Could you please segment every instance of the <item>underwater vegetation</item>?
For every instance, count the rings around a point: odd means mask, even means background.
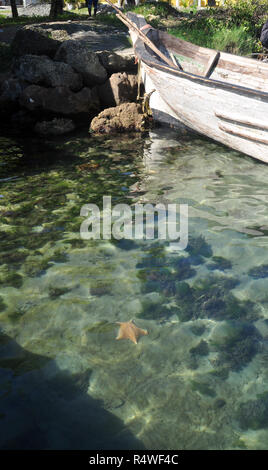
[[[259,351],[259,347],[261,336],[255,326],[246,322],[236,321],[232,321],[226,323],[222,334],[212,340],[210,346],[218,352],[218,358],[214,361],[214,365],[227,373],[230,371],[238,372],[239,371],[250,362]]]
[[[176,291],[176,286],[179,281],[193,277],[197,272],[192,268],[189,259],[183,256],[167,256],[165,250],[165,246],[158,243],[155,243],[145,249],[146,253],[140,262],[138,262],[136,266],[139,270],[137,277],[141,280],[141,292],[146,293],[155,291],[169,297],[175,295]]]
[[[164,303],[164,299],[157,295],[154,297],[147,296],[142,299],[142,311],[136,315],[138,316],[136,317],[147,319],[155,319],[160,320],[168,318],[174,314],[175,313],[174,308],[175,307],[167,307]]]
[[[192,256],[200,257],[201,256],[207,258],[211,257],[213,254],[213,252],[210,246],[202,235],[201,235],[197,237],[191,236],[189,238],[188,245],[186,249],[187,252]]]
[[[212,318],[216,320],[224,320],[228,319],[236,320],[240,319],[254,321],[259,317],[254,303],[248,300],[239,300],[230,292],[239,282],[235,279],[224,276],[217,276],[213,274],[206,278],[195,281],[191,288],[187,282],[182,282],[177,285],[176,292],[176,297],[178,309],[178,316],[181,321],[187,321],[199,318]]]
[[[248,273],[249,275],[250,276],[255,279],[259,279],[268,277],[268,264],[264,264],[250,269]]]
[[[202,382],[192,381],[191,386],[191,387],[193,391],[197,391],[203,395],[206,395],[210,397],[215,397],[216,395],[216,393],[214,389],[206,382]]]
[[[6,306],[4,302],[2,297],[0,295],[0,312],[4,311],[6,308]]]
[[[268,428],[268,392],[264,392],[266,393],[261,394],[254,400],[249,400],[243,403],[241,403],[236,413],[236,418],[242,430],[246,430],[251,429],[255,430],[264,428]]]
[[[11,287],[18,288],[22,286],[23,280],[22,276],[12,271],[7,268],[8,269],[2,270],[2,274],[0,274],[0,287]],[[4,270],[4,274],[3,272]]]
[[[208,344],[205,340],[201,340],[197,346],[190,349],[190,353],[194,355],[201,356],[205,356],[209,354],[209,349]]]
[[[109,280],[94,280],[92,283],[91,287],[90,285],[90,291],[91,295],[97,296],[108,295],[113,295],[113,282]]]
[[[207,266],[209,270],[215,270],[217,269],[222,271],[227,270],[232,268],[232,263],[228,260],[220,256],[213,256],[211,259],[212,263],[208,263]]]

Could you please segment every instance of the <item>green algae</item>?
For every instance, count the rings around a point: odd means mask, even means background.
[[[7,269],[5,273],[1,274],[0,275],[0,287],[10,287],[19,288],[22,286],[23,282],[23,277],[19,274],[8,269]]]
[[[113,281],[107,280],[95,280],[91,283],[90,287],[90,291],[91,295],[97,296],[108,295],[113,295]]]
[[[223,271],[228,270],[232,268],[232,263],[228,260],[223,257],[219,256],[213,256],[211,259],[212,263],[208,263],[207,267],[208,267],[209,270],[215,270],[217,269]]]
[[[3,312],[6,308],[6,304],[4,302],[3,297],[0,296],[0,312]]]
[[[87,326],[84,331],[84,333],[91,333],[95,334],[96,333],[100,334],[104,333],[108,333],[114,330],[115,326],[115,324],[107,321],[101,321],[97,322],[92,325]]]
[[[63,295],[70,291],[70,289],[66,287],[60,287],[52,285],[49,285],[48,289],[49,295],[51,299],[54,299]]]
[[[28,256],[28,257],[25,262],[23,267],[24,271],[29,277],[33,277],[38,276],[42,274],[48,269],[51,264],[50,259],[46,259],[45,257],[36,255],[38,256]]]
[[[213,254],[212,250],[210,246],[205,239],[204,236],[201,235],[197,237],[190,236],[189,239],[188,245],[186,249],[192,256],[202,256],[206,258],[210,258]]]
[[[7,369],[11,369],[14,375],[17,376],[22,375],[33,370],[40,369],[46,365],[49,360],[48,358],[40,357],[36,357],[32,354],[26,351],[23,356],[13,357],[9,358],[5,358],[1,357],[0,360],[0,368]]]
[[[201,356],[207,356],[209,353],[209,348],[208,344],[205,340],[201,340],[198,344],[198,345],[190,349],[190,353],[194,355]]]
[[[253,324],[233,321],[227,323],[221,334],[215,337],[211,341],[211,346],[214,347],[219,354],[218,359],[214,361],[215,365],[228,370],[238,372],[250,362],[259,351],[259,344],[261,338],[260,334]]]
[[[254,400],[249,400],[240,404],[238,409],[236,413],[236,418],[238,422],[241,429],[244,430],[252,429],[255,430],[266,428],[268,427],[268,391],[256,397],[258,398]]]
[[[263,264],[261,265],[250,269],[248,273],[253,279],[260,279],[268,277],[268,264]]]
[[[187,321],[199,318],[212,318],[216,320],[230,319],[235,320],[248,320],[253,321],[257,320],[259,316],[256,305],[252,302],[248,300],[242,301],[237,298],[229,291],[238,285],[238,280],[228,277],[211,275],[206,278],[198,279],[191,287],[185,282],[178,285],[176,291],[176,297],[179,310],[179,317],[181,321]]]
[[[208,383],[202,382],[192,381],[191,386],[192,390],[200,393],[203,395],[211,397],[215,397],[216,396],[216,392],[213,389]]]

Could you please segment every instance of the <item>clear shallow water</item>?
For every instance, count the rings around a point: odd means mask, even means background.
[[[267,379],[268,337],[267,254],[268,230],[267,196],[268,192],[268,167],[219,145],[198,137],[180,135],[170,130],[158,130],[145,137],[93,138],[82,136],[56,141],[15,141],[9,138],[0,138],[0,204],[1,224],[0,247],[0,448],[41,448],[112,449],[116,448],[181,449],[266,449],[268,437],[268,386]],[[172,253],[167,242],[159,241],[82,241],[79,235],[81,206],[86,203],[102,204],[102,195],[111,195],[113,204],[143,202],[189,204],[189,243],[186,252]],[[116,321],[126,321],[135,318],[137,325],[150,331],[136,345],[127,340],[115,341],[118,329]]]

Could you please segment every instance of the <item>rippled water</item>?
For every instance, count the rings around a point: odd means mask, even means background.
[[[179,134],[168,129],[159,129],[147,135],[111,138],[83,136],[47,141],[0,137],[0,213],[1,219],[0,252],[0,447],[7,449],[21,448],[104,449],[126,448],[133,449],[266,449],[268,437],[268,385],[267,381],[268,337],[268,299],[267,288],[268,266],[268,166],[200,137]],[[102,204],[102,195],[111,195],[113,203],[173,203],[189,205],[189,244],[184,252],[172,252],[168,242],[154,240],[134,241],[82,240],[79,235],[81,206],[86,203]],[[118,322],[132,319],[149,332],[136,345],[128,340],[116,341]]]

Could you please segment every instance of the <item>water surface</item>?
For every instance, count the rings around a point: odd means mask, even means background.
[[[267,378],[268,298],[267,293],[268,247],[268,167],[252,159],[198,136],[182,135],[169,129],[158,129],[147,135],[94,138],[84,135],[45,141],[0,137],[0,209],[1,223],[0,246],[0,448],[85,449],[144,448],[155,449],[266,449],[268,436],[268,389]],[[189,244],[184,252],[172,252],[169,243],[162,240],[82,240],[79,231],[82,220],[79,209],[86,203],[102,204],[102,196],[111,195],[113,203],[164,203],[189,204]],[[132,319],[150,332],[135,345],[128,340],[116,341],[118,322]]]

